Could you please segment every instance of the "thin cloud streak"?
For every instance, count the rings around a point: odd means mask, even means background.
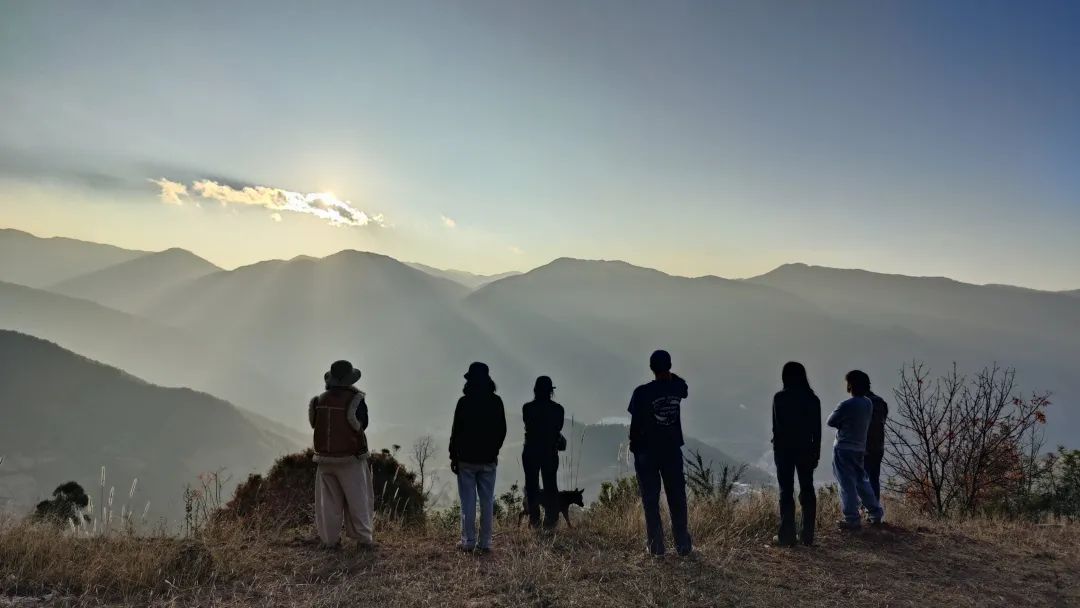
[[[453,219],[442,214],[441,220],[445,227],[452,229],[456,228],[457,222]]]
[[[371,215],[357,208],[349,201],[339,199],[331,192],[313,193],[301,193],[268,186],[246,186],[239,188],[207,179],[196,180],[191,185],[191,193],[185,184],[162,178],[151,181],[159,186],[161,200],[169,204],[182,205],[196,194],[204,199],[218,201],[222,206],[235,205],[261,207],[274,212],[270,219],[281,221],[281,211],[286,211],[311,215],[324,219],[332,225],[360,227],[371,225],[385,227],[386,223],[382,215]]]
[[[162,202],[175,205],[183,205],[183,199],[188,196],[187,187],[182,183],[172,181],[164,178],[158,179],[149,179],[148,181],[157,185],[160,189],[159,197]]]

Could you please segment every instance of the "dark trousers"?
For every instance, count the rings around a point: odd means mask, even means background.
[[[688,528],[688,519],[686,489],[683,457],[681,447],[660,451],[645,450],[635,453],[634,462],[643,504],[647,533],[649,551],[655,555],[663,555],[665,551],[664,533],[660,513],[660,494],[662,485],[666,497],[671,520],[676,550],[681,554],[689,554],[693,548]]]
[[[557,524],[559,514],[557,476],[559,457],[557,451],[536,450],[526,447],[522,455],[522,459],[525,477],[524,497],[531,526],[535,527],[540,525],[540,508],[542,503],[544,510],[544,525],[549,527]],[[542,478],[543,488],[542,493],[540,483]]]
[[[875,496],[880,503],[881,496],[880,489],[880,477],[881,465],[884,453],[867,453],[864,458],[864,467]]]
[[[780,525],[778,537],[780,544],[794,544],[796,540],[794,486],[796,473],[799,481],[799,502],[802,508],[802,524],[801,541],[805,544],[813,544],[817,508],[816,493],[813,481],[813,474],[816,463],[811,455],[774,452],[779,492]]]

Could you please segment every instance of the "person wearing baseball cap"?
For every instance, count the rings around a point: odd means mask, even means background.
[[[628,408],[631,418],[629,437],[646,520],[648,551],[653,556],[662,557],[666,551],[659,504],[661,485],[667,498],[676,550],[681,557],[692,554],[692,542],[688,528],[688,514],[682,446],[684,442],[681,424],[681,402],[688,397],[687,382],[672,372],[672,357],[666,350],[656,350],[650,357],[650,368],[654,375],[654,380],[635,389]]]
[[[550,377],[542,375],[536,379],[533,391],[535,399],[523,405],[522,413],[525,430],[525,436],[522,460],[525,478],[524,487],[524,501],[531,527],[536,528],[540,525],[540,504],[544,509],[544,528],[551,529],[557,525],[559,512],[557,478],[560,444],[563,439],[561,433],[564,424],[565,412],[563,406],[552,399],[555,388]],[[541,479],[543,483],[542,494],[540,483]]]

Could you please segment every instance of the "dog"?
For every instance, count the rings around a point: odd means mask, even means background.
[[[568,514],[571,505],[576,505],[584,509],[583,489],[558,491],[558,499],[559,511],[562,515],[568,527],[573,528],[572,524]],[[522,503],[522,509],[518,515],[518,525],[521,525],[521,520],[528,515],[529,508],[527,499],[523,498]]]

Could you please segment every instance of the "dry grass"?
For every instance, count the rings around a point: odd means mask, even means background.
[[[730,506],[696,503],[691,510],[692,527],[699,550],[696,559],[653,559],[643,553],[643,522],[638,507],[577,513],[575,528],[544,537],[510,524],[498,527],[495,553],[482,558],[455,552],[457,529],[433,523],[424,528],[404,527],[389,521],[378,522],[379,548],[373,552],[350,550],[332,553],[320,551],[307,532],[250,534],[236,527],[219,526],[193,539],[158,537],[75,538],[45,527],[10,522],[0,528],[0,579],[7,603],[54,593],[46,604],[158,606],[384,606],[847,606],[1080,606],[1080,535],[1075,527],[1043,527],[989,520],[933,523],[891,505],[892,526],[848,535],[823,524],[817,548],[780,549],[767,546],[776,525],[774,498],[759,495]],[[836,514],[835,502],[825,501],[821,523],[831,522]]]

